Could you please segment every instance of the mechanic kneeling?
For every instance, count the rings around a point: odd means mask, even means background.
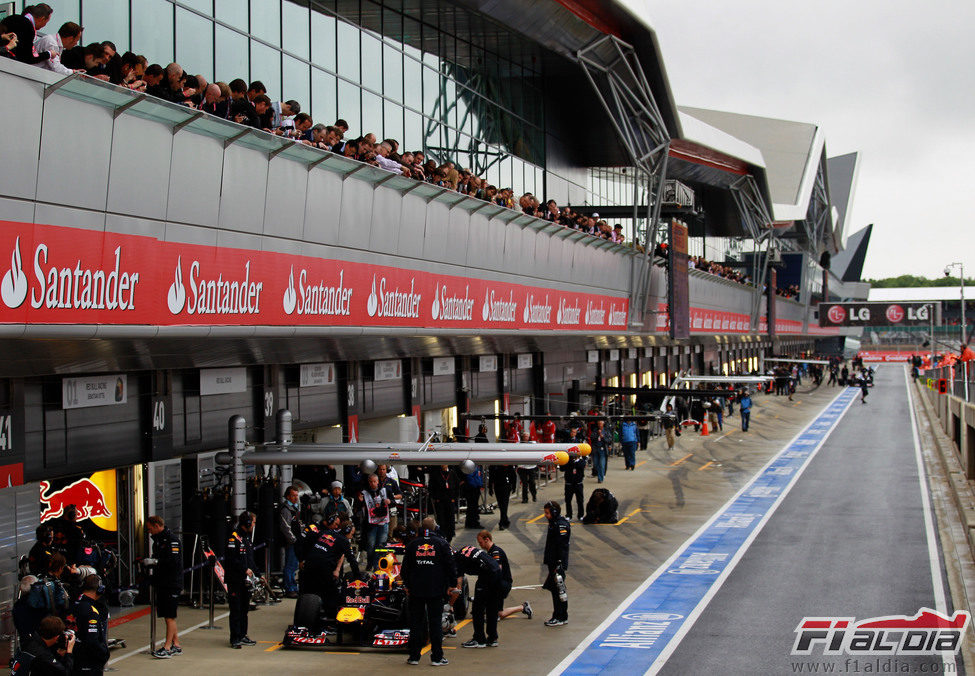
[[[321,527],[311,525],[305,529],[305,538],[302,549],[303,559],[299,576],[300,594],[316,594],[322,598],[323,607],[328,617],[334,618],[341,600],[338,585],[344,561],[348,561],[355,577],[360,577],[360,571],[348,538],[353,536],[354,528],[349,519],[341,517],[337,511],[327,516]]]

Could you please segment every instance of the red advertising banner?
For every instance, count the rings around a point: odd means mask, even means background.
[[[400,326],[404,327],[559,330],[626,330],[628,298],[572,292],[376,265],[270,252],[168,242],[149,237],[25,223],[0,222],[0,260],[10,251],[10,268],[0,267],[0,323],[142,325]]]
[[[738,333],[745,334],[750,333],[750,319],[748,315],[734,312],[690,307],[690,323],[691,333]],[[797,320],[777,319],[776,324],[776,332],[787,334],[802,334],[802,322]],[[657,324],[656,330],[662,332],[669,330],[665,304],[658,304]],[[839,330],[810,325],[808,333],[822,335],[836,335]],[[766,318],[761,316],[758,332],[765,333],[768,327]]]

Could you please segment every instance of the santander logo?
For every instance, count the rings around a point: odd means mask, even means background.
[[[287,288],[284,293],[283,300],[283,308],[286,314],[291,315],[295,310],[297,303],[297,294],[295,289],[294,274],[294,266],[291,266],[289,277],[289,283]]]
[[[186,298],[186,291],[182,281],[181,256],[178,256],[177,265],[175,271],[173,284],[169,288],[167,298],[168,307],[173,316],[178,314],[184,309]]]
[[[11,257],[11,267],[4,275],[0,284],[0,299],[11,309],[19,307],[26,299],[28,288],[27,278],[22,268],[22,259],[20,251],[20,238],[18,235]]]

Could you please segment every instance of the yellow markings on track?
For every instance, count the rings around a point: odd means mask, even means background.
[[[628,514],[627,513],[627,518],[634,515],[635,514],[640,512],[644,510],[641,508],[637,508],[633,510]]]
[[[635,508],[634,510],[618,521],[614,523],[602,524],[587,524],[593,526],[617,526],[621,525],[629,520],[629,518],[640,512],[645,511],[649,511],[642,508]]]
[[[689,453],[682,458],[671,463],[670,466],[676,466],[681,464],[693,456],[693,453]]]
[[[265,652],[270,652],[275,651],[283,647],[283,644],[279,642],[274,645],[270,646],[270,647],[265,649]],[[260,642],[263,643],[263,641]]]
[[[639,462],[635,465],[635,467],[639,467],[646,463],[647,461],[648,460],[644,460]]]
[[[466,619],[458,623],[455,627],[455,631],[461,629],[471,622],[471,619]],[[431,645],[428,643],[421,651],[421,656],[427,654],[431,649]],[[454,647],[444,646],[445,649],[454,649]]]
[[[528,521],[527,522],[527,523],[532,524],[537,522],[545,517],[544,512],[542,514]]]
[[[699,467],[697,471],[702,471],[714,464],[714,461],[710,461]]]

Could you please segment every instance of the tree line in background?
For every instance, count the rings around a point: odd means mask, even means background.
[[[959,277],[952,277],[954,276],[929,278],[915,275],[906,274],[900,276],[877,279],[867,279],[866,282],[870,283],[872,288],[894,288],[917,287],[957,287],[960,283]],[[966,278],[965,283],[966,287],[970,285],[975,286],[975,278]]]

